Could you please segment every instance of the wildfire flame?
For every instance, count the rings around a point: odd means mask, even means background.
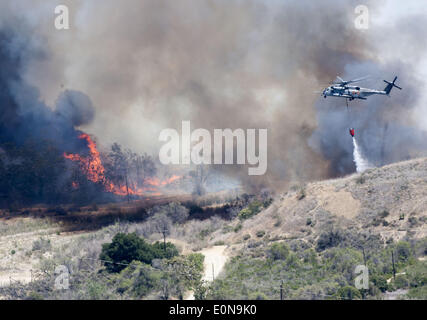
[[[64,153],[64,157],[72,161],[79,162],[82,168],[85,172],[87,176],[88,180],[96,183],[101,182],[105,179],[104,173],[105,169],[102,164],[100,157],[100,153],[98,151],[96,147],[96,143],[91,139],[89,135],[83,133],[79,137],[79,139],[83,139],[87,141],[87,145],[89,149],[89,154],[87,157],[83,157],[78,154],[68,154]]]
[[[152,187],[143,186],[145,187],[140,188],[125,186],[119,186],[108,180],[105,176],[105,169],[102,163],[100,154],[95,143],[88,134],[83,133],[77,138],[86,140],[89,151],[89,156],[82,156],[78,154],[70,154],[64,153],[65,158],[75,162],[79,162],[81,170],[86,174],[87,179],[95,183],[102,183],[106,191],[119,195],[124,196],[128,194],[131,195],[144,195],[144,192],[151,191],[156,193],[150,193],[150,195],[161,195],[158,191],[156,187],[164,186],[173,182],[181,178],[180,176],[175,175],[163,181],[157,178],[148,178],[145,183]],[[78,188],[78,183],[72,182],[73,188]]]
[[[174,175],[168,179],[162,181],[157,178],[148,178],[146,183],[154,186],[163,186],[171,183],[181,178],[180,176]]]

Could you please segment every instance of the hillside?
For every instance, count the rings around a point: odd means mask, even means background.
[[[361,174],[354,174],[343,178],[297,185],[277,197],[271,205],[251,218],[241,221],[237,221],[212,235],[212,243],[229,243],[228,254],[233,257],[225,269],[222,279],[218,279],[213,285],[211,298],[262,299],[278,299],[281,282],[286,299],[328,299],[351,298],[359,292],[354,287],[355,265],[363,265],[365,260],[370,274],[370,289],[359,294],[373,299],[426,298],[427,265],[425,259],[427,252],[427,226],[427,159],[417,159],[368,170]],[[397,279],[393,279],[392,259],[395,260]]]
[[[222,240],[227,243],[239,243],[247,233],[254,239],[257,231],[265,231],[267,237],[284,239],[301,238],[307,241],[313,241],[326,228],[336,226],[360,230],[367,233],[380,234],[384,242],[390,239],[399,240],[408,235],[415,238],[426,237],[427,233],[426,221],[427,209],[427,157],[393,164],[379,168],[370,169],[361,174],[354,174],[343,178],[316,182],[293,187],[288,191],[278,196],[271,206],[254,217],[242,223],[242,227],[237,233],[224,235],[215,234],[215,241]]]
[[[158,216],[180,213],[183,217],[171,216],[167,240],[175,244],[184,259],[195,252],[205,256],[204,271],[198,276],[202,285],[187,286],[175,278],[167,294],[177,299],[180,295],[211,299],[278,299],[281,283],[285,299],[339,299],[365,296],[372,299],[413,298],[426,298],[427,208],[427,158],[397,163],[337,179],[292,185],[286,192],[277,193],[272,202],[257,194],[245,202],[242,196],[236,196],[239,200],[222,199],[222,204],[214,202],[192,217],[192,211],[176,203],[177,198],[171,199],[175,204],[171,206],[161,201],[153,209],[138,207],[139,203],[92,207],[45,210],[34,208],[31,215],[18,214],[16,218],[6,213],[0,221],[0,294],[3,298],[108,299],[164,299],[164,282],[155,279],[166,272],[158,265],[134,265],[139,271],[138,276],[127,268],[119,274],[108,274],[99,260],[102,245],[111,241],[116,233],[134,233],[152,243],[163,239],[156,226]],[[57,265],[67,265],[75,282],[69,291],[53,290],[54,270]],[[371,285],[368,291],[357,291],[354,287],[354,267],[364,263],[364,259],[369,268]],[[140,288],[141,273],[149,278],[143,284],[152,283],[149,288],[136,292],[135,287]],[[229,208],[224,215],[220,209],[218,215],[211,208],[221,209],[225,202]],[[397,274],[396,280],[392,279],[392,252]],[[250,216],[243,216],[241,212],[248,212],[256,207]],[[86,222],[91,222],[91,228],[80,228]],[[79,228],[74,228],[68,224],[75,220]],[[208,218],[200,219],[204,212],[210,214]]]

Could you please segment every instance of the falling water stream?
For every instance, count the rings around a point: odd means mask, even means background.
[[[370,164],[368,160],[364,158],[362,153],[358,145],[355,137],[353,137],[353,144],[354,148],[353,155],[353,160],[356,166],[356,170],[359,174],[360,173],[368,169],[373,167],[374,166]]]

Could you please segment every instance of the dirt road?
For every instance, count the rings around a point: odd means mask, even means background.
[[[199,252],[205,256],[204,263],[204,274],[202,279],[206,281],[213,281],[219,274],[222,270],[225,264],[227,259],[227,255],[225,253],[225,249],[228,247],[224,245],[222,246],[216,246],[209,248],[204,249]]]
[[[225,251],[228,246],[223,245],[221,246],[215,246],[208,248],[202,250],[197,252],[203,254],[205,258],[204,261],[204,272],[202,280],[209,282],[213,281],[220,273],[223,269],[228,257]],[[192,291],[191,291],[186,295],[185,300],[194,300],[194,295]]]

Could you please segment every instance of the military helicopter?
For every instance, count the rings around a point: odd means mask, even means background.
[[[346,98],[347,102],[356,99],[367,100],[367,96],[368,97],[375,94],[382,95],[389,95],[393,87],[395,87],[401,90],[402,88],[396,85],[395,82],[397,79],[397,75],[392,82],[386,80],[382,80],[388,85],[383,90],[379,90],[364,88],[357,86],[349,86],[349,84],[359,82],[368,78],[369,77],[365,77],[347,81],[342,79],[341,77],[337,76],[337,80],[334,81],[331,86],[328,87],[323,90],[322,94],[325,99],[328,96]],[[348,108],[348,102],[347,105]]]
[[[365,77],[347,81],[338,76],[337,75],[337,80],[333,81],[331,86],[328,87],[323,90],[322,94],[325,99],[328,96],[346,98],[347,110],[348,108],[348,101],[351,101],[355,99],[367,100],[367,97],[377,94],[390,96],[389,95],[393,87],[395,87],[401,90],[403,89],[396,85],[397,75],[392,82],[386,80],[382,80],[388,85],[383,90],[379,90],[364,88],[357,86],[349,86],[349,84],[359,82],[370,77]],[[354,139],[355,133],[355,128],[349,128],[349,133]]]

